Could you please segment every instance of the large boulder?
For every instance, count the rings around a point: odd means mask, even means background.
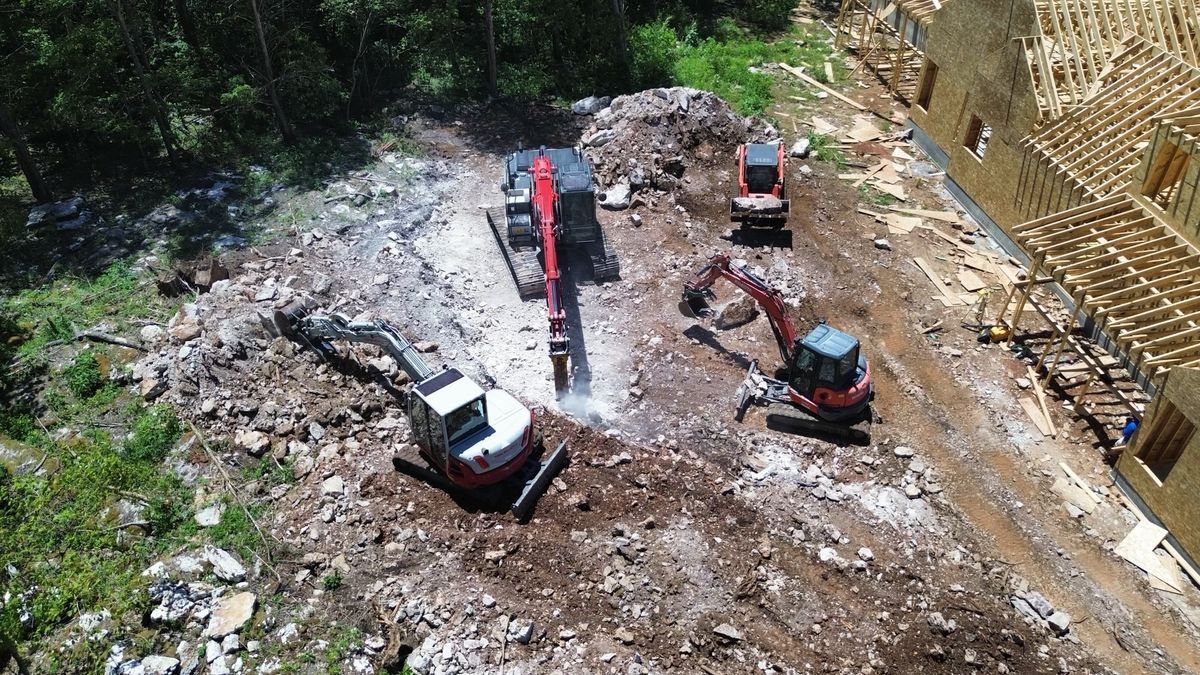
[[[716,316],[714,323],[718,329],[727,330],[750,323],[758,316],[759,310],[756,302],[751,296],[743,296],[732,301],[723,307]]]
[[[628,182],[622,181],[616,184],[612,187],[604,192],[599,197],[600,205],[605,208],[613,210],[623,210],[630,206],[632,195],[632,191]]]
[[[223,550],[207,544],[204,549],[204,557],[212,567],[213,574],[224,581],[235,583],[244,580],[246,576],[246,568],[230,554]]]
[[[589,96],[573,103],[571,107],[574,114],[579,115],[593,115],[609,105],[611,101],[610,97],[603,97]]]

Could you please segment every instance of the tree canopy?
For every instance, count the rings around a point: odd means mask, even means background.
[[[283,144],[330,133],[380,112],[400,95],[413,94],[448,100],[494,97],[541,98],[609,94],[672,82],[671,47],[675,39],[700,39],[728,20],[768,30],[786,25],[789,0],[422,0],[13,0],[0,8],[0,162],[21,169],[39,200],[39,170],[116,176],[132,167],[150,168],[195,159],[217,162],[271,142]]]

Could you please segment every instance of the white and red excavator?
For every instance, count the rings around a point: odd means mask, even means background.
[[[492,505],[512,501],[512,513],[522,521],[567,459],[565,440],[549,456],[542,456],[542,440],[536,431],[534,413],[509,393],[499,389],[485,390],[455,367],[434,371],[400,332],[384,321],[352,321],[340,314],[311,314],[308,303],[303,299],[263,320],[269,334],[285,336],[313,349],[325,359],[339,358],[332,342],[373,344],[387,353],[414,383],[406,398],[406,409],[415,450],[393,456],[394,468],[457,495]]]

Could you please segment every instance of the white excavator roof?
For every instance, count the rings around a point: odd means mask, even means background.
[[[480,386],[455,368],[449,368],[416,386],[416,391],[438,415],[444,416],[483,395],[484,391]]]

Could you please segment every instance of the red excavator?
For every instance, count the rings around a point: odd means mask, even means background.
[[[756,361],[752,362],[745,380],[738,390],[736,418],[740,422],[751,403],[767,405],[767,426],[780,426],[790,429],[808,430],[847,438],[858,443],[869,443],[871,418],[869,404],[874,394],[870,368],[857,339],[822,322],[803,338],[797,334],[787,306],[780,292],[742,266],[734,265],[727,255],[719,254],[710,258],[709,263],[684,285],[683,298],[688,309],[695,314],[708,313],[707,299],[714,297],[711,288],[720,277],[725,279],[756,300],[767,314],[784,363],[781,379],[773,379],[759,372]]]
[[[591,166],[580,148],[542,148],[535,150],[520,150],[506,156],[504,181],[500,185],[505,194],[505,208],[488,210],[487,218],[509,266],[522,298],[545,292],[547,302],[550,336],[548,341],[556,392],[561,393],[569,388],[570,376],[567,319],[562,296],[558,245],[583,246],[591,259],[593,280],[598,283],[618,278],[619,264],[616,254],[606,242],[595,213],[595,197]],[[507,237],[500,234],[501,223],[505,226]]]
[[[766,144],[740,144],[737,151],[737,183],[734,195],[730,202],[730,217],[732,221],[750,225],[764,225],[780,229],[786,223],[790,210],[790,201],[786,197],[785,160],[785,151],[781,143]]]

